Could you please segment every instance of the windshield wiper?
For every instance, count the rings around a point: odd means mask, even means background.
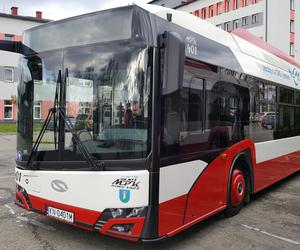
[[[53,116],[54,122],[53,127],[54,131],[54,135],[55,151],[57,147],[57,118],[59,117],[68,128],[72,135],[75,142],[92,170],[104,170],[105,166],[104,162],[99,160],[93,156],[91,154],[83,143],[79,138],[73,125],[69,117],[67,117],[65,111],[63,107],[59,106],[59,98],[58,100],[59,93],[58,95],[59,84],[61,84],[61,70],[59,70],[56,85],[55,97],[54,102],[54,107],[49,110],[47,117],[45,121],[34,145],[32,149],[31,153],[27,162],[27,166],[29,166],[32,160],[33,155],[35,154],[39,146],[47,128]],[[34,164],[31,169],[37,169],[39,169],[37,165],[33,168]],[[66,68],[66,79],[68,75],[68,70]]]
[[[72,123],[69,117],[67,117],[63,108],[59,107],[58,110],[59,115],[63,118],[64,122],[67,126],[73,137],[73,139],[78,146],[79,149],[85,158],[91,169],[96,170],[104,170],[105,166],[104,162],[99,160],[92,155],[87,149],[86,147],[81,140],[80,140],[75,128]]]
[[[51,108],[48,113],[47,117],[43,124],[42,128],[37,138],[30,154],[29,158],[27,162],[27,166],[29,166],[31,162],[33,156],[37,150],[39,145],[48,126],[50,122],[54,112],[55,112],[55,108]]]
[[[57,147],[57,131],[56,124],[57,126],[56,112],[58,105],[58,89],[59,85],[61,82],[61,70],[59,70],[57,79],[56,84],[56,88],[54,102],[53,108],[49,109],[46,119],[43,124],[42,128],[38,136],[32,149],[31,153],[27,162],[27,166],[29,166],[31,162],[33,156],[36,152],[44,135],[44,134],[47,129],[50,122],[53,116],[53,123],[54,137],[55,151]]]

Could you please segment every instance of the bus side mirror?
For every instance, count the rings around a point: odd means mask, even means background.
[[[18,52],[20,49],[20,42],[10,41],[0,41],[0,50],[5,51],[11,52],[18,53]]]
[[[178,33],[170,31],[171,32],[165,32],[163,36],[164,44],[164,48],[163,69],[163,95],[166,95],[181,89],[183,82],[184,63],[185,59],[185,43],[181,36]]]
[[[22,54],[24,55],[30,53],[36,53],[33,50],[26,46],[21,42],[17,41],[0,41],[0,51],[5,51]]]

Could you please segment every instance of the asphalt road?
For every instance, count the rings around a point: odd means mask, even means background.
[[[23,210],[14,205],[13,191],[14,187],[15,136],[0,134],[0,249],[151,249],[155,248],[166,249],[296,249],[300,250],[300,172],[294,175],[264,191],[252,197],[251,203],[244,207],[240,213],[234,217],[226,219],[220,214],[213,217],[193,227],[166,241],[153,245],[128,242],[93,233],[54,221]]]

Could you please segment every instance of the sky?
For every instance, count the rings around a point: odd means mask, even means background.
[[[57,20],[72,16],[109,8],[121,5],[132,3],[145,3],[151,0],[0,0],[0,12],[10,14],[10,10],[13,5],[19,8],[18,11],[19,15],[30,16],[35,16],[36,11],[43,11],[43,18]]]

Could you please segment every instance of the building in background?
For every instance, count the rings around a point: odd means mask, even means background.
[[[185,0],[187,1],[179,0],[152,0],[154,1],[150,1],[149,4],[153,4],[158,5],[165,7],[172,8],[176,9],[176,8],[180,7],[185,4],[192,1]]]
[[[18,72],[17,68],[18,66],[19,55],[12,53],[8,52],[0,51],[0,122],[11,122],[16,120],[16,96],[17,92]],[[0,13],[0,40],[18,41],[22,40],[22,35],[24,30],[32,27],[51,21],[42,18],[42,12],[36,11],[35,17],[24,16],[18,15],[18,7],[11,7],[11,14]],[[41,112],[41,108],[38,102],[34,107],[34,113],[36,118],[39,119]]]
[[[289,55],[300,61],[300,0],[187,0],[183,1],[175,0],[155,0],[150,2],[151,3],[188,12],[208,21],[220,28],[230,32],[235,29],[241,28],[246,29],[253,34]]]

